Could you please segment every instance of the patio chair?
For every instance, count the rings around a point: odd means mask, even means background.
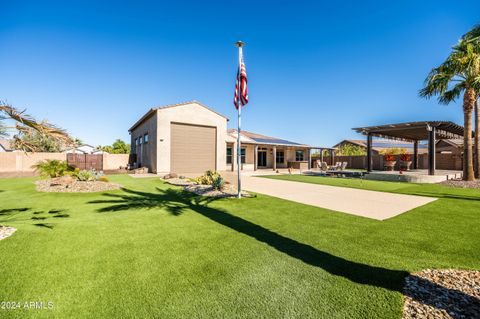
[[[327,171],[328,169],[328,164],[325,162],[321,162],[321,167],[320,167],[322,171]]]
[[[348,162],[343,162],[341,165],[341,169],[342,171],[346,169],[348,164]]]

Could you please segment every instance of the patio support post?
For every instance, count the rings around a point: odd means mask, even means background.
[[[276,146],[273,146],[273,170],[276,171]]]
[[[414,141],[414,145],[413,162],[413,169],[418,169],[418,140],[416,140]]]
[[[254,148],[254,171],[258,170],[257,169],[258,159],[258,145],[255,145]]]
[[[435,175],[436,157],[435,135],[435,127],[431,127],[429,131],[428,154],[429,162],[429,175]]]
[[[331,163],[332,167],[334,165],[335,155],[333,148],[332,150],[330,150]]]
[[[367,138],[367,171],[370,172],[372,171],[373,162],[372,161],[372,137],[371,133],[368,133]]]
[[[320,149],[320,160],[322,163],[324,158],[323,157],[323,149]]]
[[[311,153],[311,149],[307,149],[308,155],[308,170],[312,169],[311,168],[311,160],[312,162]]]

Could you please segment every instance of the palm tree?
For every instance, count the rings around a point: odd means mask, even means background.
[[[475,151],[474,158],[474,167],[475,177],[478,178],[480,177],[480,147],[479,143],[480,139],[480,112],[479,107],[480,107],[478,98],[480,97],[480,92],[477,91],[478,96],[475,104],[474,117],[475,126],[474,147]],[[478,47],[480,46],[480,25],[478,25],[473,28],[468,33],[463,36],[463,40],[464,39],[470,43]]]
[[[425,86],[421,89],[419,93],[421,97],[429,98],[433,96],[438,96],[439,103],[444,104],[448,104],[456,100],[463,92],[464,132],[464,142],[463,179],[469,181],[474,180],[472,144],[472,115],[477,98],[480,91],[480,46],[471,40],[471,35],[478,29],[480,32],[480,27],[477,26],[462,37],[457,45],[452,48],[452,52],[442,64],[431,71],[425,81]]]
[[[36,151],[34,146],[21,138],[21,134],[28,134],[32,132],[32,130],[39,132],[42,136],[51,138],[66,145],[72,144],[72,140],[66,131],[51,124],[45,121],[41,122],[37,121],[32,117],[24,112],[18,110],[12,106],[0,100],[0,119],[10,120],[17,123],[13,126],[0,125],[3,128],[2,133],[12,129],[18,132],[20,135],[14,135],[13,142],[16,148],[26,151]]]
[[[477,99],[475,106],[474,119],[475,117],[475,127],[474,146],[475,150],[474,161],[474,168],[475,176],[476,178],[480,178],[480,143],[479,145],[480,139],[480,126],[479,128],[480,122],[480,105],[478,98]]]

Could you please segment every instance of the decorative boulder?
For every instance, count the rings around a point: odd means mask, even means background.
[[[75,181],[73,177],[70,175],[66,175],[64,176],[53,178],[50,181],[50,186],[67,186],[71,184]]]

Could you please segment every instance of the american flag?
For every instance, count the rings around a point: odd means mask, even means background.
[[[245,65],[243,61],[243,55],[241,55],[239,68],[237,72],[236,83],[235,87],[234,102],[235,108],[237,109],[240,107],[242,107],[248,103],[248,98],[247,77]]]

